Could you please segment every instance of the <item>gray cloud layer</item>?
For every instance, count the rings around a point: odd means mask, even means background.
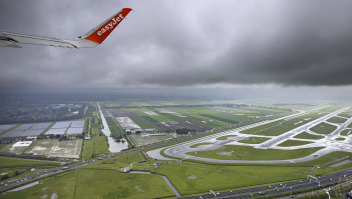
[[[212,1],[87,1],[25,1],[1,0],[0,5],[0,29],[52,36],[60,38],[73,38],[83,34],[122,8],[129,7],[135,9],[129,15],[103,44],[93,49],[74,50],[41,46],[23,45],[24,49],[0,48],[0,89],[5,90],[17,89],[24,90],[56,89],[111,88],[130,86],[141,87],[145,86],[154,87],[187,87],[217,84],[221,83],[238,85],[253,84],[306,85],[310,86],[329,85],[336,86],[352,84],[352,22],[352,1],[221,1],[221,3]]]

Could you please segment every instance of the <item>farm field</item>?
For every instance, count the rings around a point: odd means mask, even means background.
[[[142,137],[142,134],[127,135],[129,136],[129,137],[132,141],[137,147],[147,145],[154,143],[168,140],[173,139],[178,137],[180,136],[175,133],[166,133],[166,135],[154,136],[152,136]]]
[[[129,118],[133,121],[139,126],[143,129],[158,129],[158,127],[157,127],[148,121],[143,118],[145,117],[138,116],[133,116]],[[144,116],[146,117],[148,116]]]
[[[323,137],[325,136],[313,135],[306,132],[303,132],[299,134],[294,137],[295,138],[304,139],[308,139],[317,140],[325,138]]]
[[[81,159],[84,160],[92,158],[92,153],[93,155],[95,150],[94,147],[94,141],[92,140],[84,140],[84,143],[82,152]]]
[[[196,156],[199,157],[228,160],[283,160],[294,159],[304,157],[309,155],[323,148],[324,147],[318,147],[306,149],[287,150],[269,149],[264,150],[262,149],[256,149],[250,146],[225,145],[224,149],[208,151],[198,151]],[[196,155],[192,152],[188,152],[187,155]]]
[[[107,117],[105,118],[108,125],[111,133],[114,135],[125,135],[125,133],[123,129],[118,126],[116,122],[115,122],[113,118],[109,117]]]
[[[337,127],[333,125],[325,123],[326,122],[323,122],[311,128],[310,130],[318,134],[329,134],[333,132],[333,131],[337,129]]]
[[[23,153],[28,147],[11,147],[15,144],[8,144],[4,145],[2,148],[1,146],[0,153],[6,153],[15,154],[19,155]]]
[[[105,154],[110,154],[109,150],[108,149],[108,144],[106,136],[97,136],[93,137],[93,138],[95,153],[96,155]]]
[[[25,153],[30,154],[38,155],[47,154],[49,158],[50,157],[60,157],[75,158],[79,158],[81,149],[82,141],[82,139],[76,140],[70,140],[60,141],[57,139],[46,139],[44,140],[37,140],[29,146]]]

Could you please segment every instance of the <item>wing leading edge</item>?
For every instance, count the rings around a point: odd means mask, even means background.
[[[42,36],[34,35],[12,32],[10,31],[0,30],[0,46],[9,47],[22,48],[19,43],[25,44],[29,44],[51,46],[69,48],[91,48],[97,46],[103,42],[108,36],[119,24],[127,15],[132,9],[128,8],[124,8],[118,12],[98,25],[88,32],[83,35],[73,39],[63,39],[53,38]]]

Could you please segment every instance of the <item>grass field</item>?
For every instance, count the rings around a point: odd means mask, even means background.
[[[283,142],[276,146],[286,147],[297,146],[299,146],[313,143],[313,142],[306,141],[294,140],[293,140],[287,140]]]
[[[48,169],[59,166],[61,164],[58,162],[47,161],[37,160],[22,159],[16,158],[12,158],[0,157],[0,174],[4,175],[7,174],[10,178],[12,177],[22,177],[36,173],[43,171],[45,170],[43,169]],[[35,171],[31,172],[30,169],[31,169],[35,167]],[[17,170],[20,174],[17,176],[15,174]]]
[[[275,136],[280,135],[301,125],[303,125],[327,114],[328,113],[312,112],[314,113],[309,113],[298,117],[286,120],[282,120],[266,124],[256,127],[241,131],[241,133],[247,134],[266,135],[271,136]]]
[[[239,122],[237,121],[231,120],[224,118],[213,115],[205,114],[201,114],[201,116],[206,117],[212,119],[213,119],[227,123],[231,124],[235,124]]]
[[[84,142],[82,154],[82,160],[90,159],[92,154],[94,154],[95,149],[94,148],[94,141],[92,140],[84,140]]]
[[[178,191],[182,194],[189,194],[203,192],[207,192],[210,190],[219,190],[239,188],[254,185],[261,185],[266,183],[281,182],[279,181],[290,180],[300,178],[305,178],[307,174],[302,174],[288,175],[290,174],[310,169],[307,167],[277,167],[273,166],[264,168],[260,166],[216,166],[197,164],[185,162],[182,162],[183,166],[175,163],[162,166],[155,171],[158,173],[167,176],[168,178],[173,184]],[[277,177],[281,175],[286,175],[289,176],[281,177]],[[270,179],[261,179],[264,178],[272,178]]]
[[[195,122],[195,123],[210,127],[211,128],[219,127],[219,125],[215,124],[212,120],[212,122],[203,123],[202,121],[204,121],[204,120],[191,116],[183,117],[179,117],[175,115],[163,113],[162,115],[171,119],[171,120],[179,122],[180,121],[188,121]]]
[[[202,145],[209,145],[213,143],[209,142],[205,142],[203,143],[199,143],[189,146],[189,148],[195,148]]]
[[[140,155],[136,152],[104,160],[82,167],[72,171],[65,172],[43,180],[40,184],[34,186],[21,191],[6,193],[6,195],[0,195],[0,198],[23,198],[27,199],[38,198],[117,198],[128,198],[132,199],[137,198],[162,198],[175,196],[174,194],[163,179],[162,177],[150,174],[149,175],[143,174],[120,173],[120,168],[129,165],[131,162],[140,166],[152,168],[154,172],[153,163],[156,161],[150,160],[150,162],[138,163],[142,160]]]
[[[246,140],[239,140],[238,142],[242,143],[253,144],[259,144],[268,140],[272,138],[258,137],[250,137]]]
[[[337,127],[333,125],[325,123],[326,122],[323,122],[311,128],[310,130],[318,134],[329,134],[333,132]]]
[[[110,117],[107,117],[105,118],[108,125],[111,133],[114,135],[125,135],[125,133],[123,129],[119,126],[117,124],[114,120],[114,119]]]
[[[137,147],[147,145],[154,143],[163,141],[176,138],[179,137],[174,133],[167,133],[166,135],[156,136],[152,136],[144,137],[143,138],[141,134],[129,135],[128,135],[129,137]]]
[[[31,167],[47,165],[55,166],[56,165],[60,165],[60,163],[51,161],[35,160],[26,159],[14,158],[0,157],[0,167],[7,167],[11,166],[16,167]]]
[[[303,132],[299,134],[294,137],[294,138],[305,139],[311,139],[316,140],[324,138],[324,136],[313,135],[306,132]]]
[[[248,146],[226,145],[224,149],[208,151],[198,151],[196,156],[201,157],[216,159],[231,160],[287,160],[305,157],[323,148],[324,147],[320,147],[305,149],[288,150],[266,149],[267,150],[260,149],[256,149],[252,147]],[[194,155],[194,152],[189,152],[188,155]]]
[[[346,139],[344,138],[337,138],[334,140],[338,141],[342,141]]]
[[[108,144],[106,139],[108,139],[104,136],[100,136],[98,137],[93,137],[94,146],[95,152],[96,155],[105,154],[110,154],[109,150],[108,149]]]
[[[150,116],[142,117],[145,119],[149,121],[150,122],[167,122],[174,121],[169,118],[162,115],[157,115],[159,116]]]
[[[344,112],[337,115],[348,118],[352,117],[352,113],[346,113]]]
[[[89,169],[83,168],[79,170],[79,176],[77,182],[77,187],[76,192],[77,198],[145,198],[159,198],[163,197],[174,196],[174,194],[162,178],[162,177],[154,175],[136,174],[115,172],[114,170],[98,169]],[[100,183],[93,183],[98,181]]]
[[[351,129],[346,129],[342,131],[341,130],[340,135],[344,136],[348,136],[346,135],[349,134],[351,131]]]
[[[215,139],[217,140],[227,140],[228,137],[235,137],[238,135],[228,135],[226,136],[222,136]]]
[[[347,119],[338,117],[332,117],[330,118],[326,121],[333,123],[343,123],[347,121]]]

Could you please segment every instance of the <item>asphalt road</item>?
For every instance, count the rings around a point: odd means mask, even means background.
[[[318,177],[318,183],[314,180],[307,179],[303,180],[285,183],[281,184],[277,184],[269,186],[265,186],[254,188],[238,190],[228,191],[226,192],[216,193],[217,198],[234,198],[239,199],[252,198],[269,195],[274,195],[280,193],[289,193],[292,191],[317,187],[327,184],[340,181],[349,179],[350,181],[352,178],[352,169],[348,169],[346,170]],[[205,199],[208,198],[214,198],[215,196],[212,194],[208,194],[206,195],[202,195],[190,197],[186,197],[186,199],[198,199],[201,197]],[[261,191],[265,194],[260,194]]]
[[[57,173],[59,173],[68,169],[70,169],[88,164],[95,161],[100,161],[98,160],[103,159],[110,158],[106,156],[106,157],[97,158],[93,159],[64,166],[49,170],[35,174],[19,178],[6,180],[0,183],[0,190],[6,189],[6,188],[11,186],[23,184],[26,182],[30,181],[46,176]],[[134,149],[117,153],[111,155],[110,157],[115,156],[123,155],[124,154],[131,153],[136,151],[140,151],[146,149],[156,147],[167,144],[172,144],[172,143],[193,138],[204,135],[227,129],[236,127],[250,124],[260,122],[266,120],[283,115],[287,114],[289,113],[282,113],[284,114],[280,114],[273,116],[265,118],[237,124],[236,125],[232,125],[225,127],[211,130],[203,132],[199,132],[199,133],[194,135],[183,137],[176,139],[154,144],[147,146]]]

